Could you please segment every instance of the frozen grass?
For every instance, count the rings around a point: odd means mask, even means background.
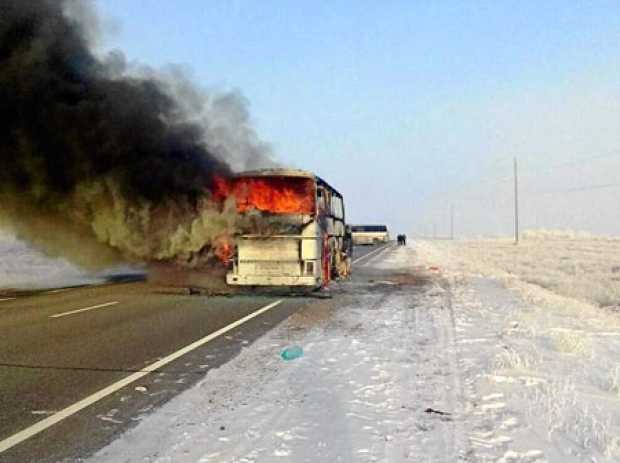
[[[526,371],[534,368],[541,360],[531,353],[522,352],[513,348],[507,348],[495,356],[495,369],[502,370],[511,370]]]
[[[502,380],[496,383],[503,394],[514,399],[508,404],[525,416],[529,426],[570,461],[620,461],[620,313],[609,306],[620,306],[620,239],[595,237],[577,233],[544,231],[524,234],[525,238],[517,247],[508,239],[445,242],[441,241],[423,241],[416,244],[419,257],[424,264],[440,267],[444,275],[457,281],[470,281],[481,275],[503,282],[506,287],[515,291],[523,300],[512,313],[507,314],[500,335],[502,351],[497,351],[489,365],[488,377]],[[492,303],[481,306],[480,311],[488,310],[499,318],[505,309]]]
[[[610,370],[609,377],[609,391],[615,393],[620,399],[620,365],[616,365],[615,367]]]
[[[521,238],[528,240],[551,240],[549,239],[558,240],[575,240],[606,241],[614,238],[612,237],[599,235],[595,235],[585,231],[563,230],[536,229],[532,230],[526,230],[521,234]]]
[[[496,239],[432,243],[441,251],[454,254],[463,266],[489,276],[497,276],[512,277],[555,293],[601,307],[620,308],[620,238],[593,237],[582,233],[566,232],[536,231],[523,233],[523,238],[519,245],[514,245],[511,239]]]
[[[529,414],[533,420],[543,419],[547,432],[547,439],[550,441],[567,438],[576,443],[584,450],[603,454],[609,458],[615,458],[619,456],[620,440],[614,433],[611,414],[607,413],[584,400],[576,390],[575,383],[570,379],[541,383],[536,387],[534,396],[530,403]]]
[[[585,337],[583,333],[578,331],[563,329],[551,329],[550,336],[553,347],[556,351],[571,354],[589,356],[591,352],[591,348],[589,338]]]

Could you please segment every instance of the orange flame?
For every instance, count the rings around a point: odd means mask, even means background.
[[[215,255],[221,262],[225,263],[229,262],[233,255],[234,250],[234,246],[233,241],[230,235],[221,235],[215,239],[213,245],[213,251]]]
[[[278,214],[313,214],[315,207],[315,196],[314,183],[311,179],[295,177],[241,177],[229,180],[218,177],[215,178],[215,197],[221,199],[231,196],[235,196],[238,212],[242,213],[253,209]]]

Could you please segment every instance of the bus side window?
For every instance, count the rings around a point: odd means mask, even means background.
[[[326,208],[325,205],[325,192],[323,188],[318,188],[317,191],[317,208],[318,212],[323,213],[324,213]]]
[[[340,197],[335,196],[332,198],[332,202],[333,208],[332,212],[335,217],[339,219],[344,219],[342,200]]]
[[[331,207],[331,194],[329,190],[325,190],[324,192],[325,202],[325,208],[326,212],[330,215],[332,214]]]

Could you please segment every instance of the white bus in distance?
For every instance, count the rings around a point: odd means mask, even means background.
[[[352,225],[351,228],[352,240],[354,245],[370,245],[380,243],[387,243],[390,239],[389,233],[386,225]]]

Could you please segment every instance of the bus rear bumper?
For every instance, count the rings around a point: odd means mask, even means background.
[[[232,273],[228,273],[226,277],[226,281],[228,285],[250,286],[300,286],[319,287],[322,283],[320,277],[310,276],[294,276],[272,275],[241,275]]]

